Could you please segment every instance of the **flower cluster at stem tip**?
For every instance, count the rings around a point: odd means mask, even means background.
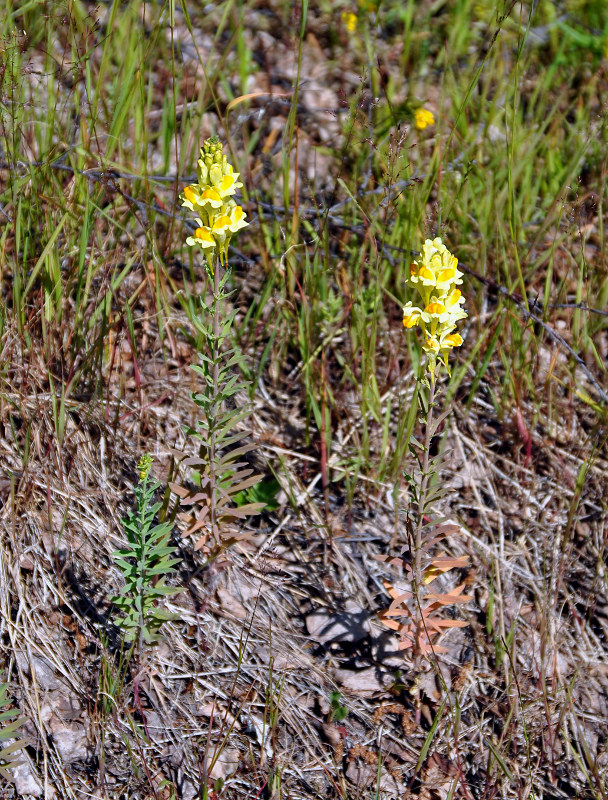
[[[149,475],[151,467],[153,463],[153,458],[150,454],[145,454],[141,456],[141,457],[137,465],[137,469],[139,474],[140,480],[142,483],[146,481]]]
[[[181,196],[182,206],[193,212],[196,216],[197,227],[192,236],[185,240],[189,246],[199,246],[205,254],[212,274],[213,273],[215,256],[219,256],[221,263],[226,263],[228,246],[232,235],[249,224],[245,219],[246,214],[241,206],[237,204],[233,198],[234,193],[243,185],[238,179],[240,173],[235,173],[222,152],[222,145],[217,137],[211,137],[204,142],[200,150],[200,157],[197,163],[197,183],[187,186]]]
[[[406,282],[407,286],[418,294],[421,302],[419,306],[408,300],[403,310],[403,323],[406,328],[421,327],[424,336],[423,349],[429,359],[429,366],[432,373],[438,356],[442,358],[449,372],[448,357],[450,350],[461,345],[463,340],[456,330],[456,322],[468,316],[462,307],[465,299],[457,286],[462,284],[462,272],[457,269],[458,259],[452,255],[440,238],[427,239],[418,258],[410,265],[410,275]]]

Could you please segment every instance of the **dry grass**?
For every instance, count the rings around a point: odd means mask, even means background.
[[[514,425],[498,423],[480,392],[469,408],[456,399],[446,435],[450,453],[445,473],[452,489],[443,512],[460,523],[463,537],[452,541],[454,554],[468,554],[472,568],[465,577],[476,599],[461,613],[471,627],[449,635],[450,652],[437,675],[433,669],[416,675],[372,614],[386,605],[381,579],[388,574],[373,558],[385,552],[395,521],[390,491],[371,481],[350,510],[333,500],[327,523],[320,508],[318,461],[298,441],[297,428],[286,433],[289,400],[268,390],[253,433],[266,463],[273,464],[285,491],[280,508],[264,517],[248,542],[235,548],[223,568],[201,571],[191,544],[178,538],[182,560],[178,582],[189,589],[171,607],[182,619],[166,626],[167,643],[148,653],[143,676],[130,676],[111,698],[100,694],[100,675],[116,672],[116,640],[108,621],[108,597],[119,589],[110,553],[120,544],[119,518],[129,505],[134,455],[145,441],[162,442],[159,462],[169,468],[169,450],[188,448],[179,421],[187,418],[190,406],[185,366],[169,369],[172,400],[137,412],[132,422],[112,427],[94,403],[70,411],[61,458],[47,444],[55,440],[49,398],[41,392],[26,396],[22,384],[12,388],[25,399],[21,413],[29,413],[32,454],[25,470],[19,472],[17,442],[6,433],[1,445],[8,476],[4,485],[2,603],[8,661],[39,775],[63,797],[137,797],[137,786],[159,785],[162,775],[174,781],[182,797],[193,797],[203,774],[230,776],[226,797],[252,797],[271,779],[290,797],[369,797],[377,788],[377,759],[381,760],[380,797],[423,796],[426,787],[471,797],[549,797],[591,796],[589,787],[602,787],[608,674],[605,661],[606,611],[604,593],[606,462],[600,455],[589,461],[592,440],[602,433],[576,408],[560,428],[532,433],[533,468],[525,466],[520,433]],[[444,758],[436,764],[426,759],[415,781],[415,767],[439,707],[441,716],[428,752]],[[343,723],[330,722],[329,696],[337,689],[349,713]],[[420,724],[409,689],[421,684]],[[348,427],[335,433],[339,442],[353,434]],[[139,700],[133,700],[133,680],[138,682]]]

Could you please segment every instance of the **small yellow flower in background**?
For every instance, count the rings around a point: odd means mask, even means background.
[[[341,20],[344,25],[349,33],[353,33],[356,28],[358,19],[357,15],[351,12],[346,12],[344,10],[341,14]]]
[[[430,110],[423,108],[418,108],[415,112],[415,125],[418,130],[423,130],[429,126],[434,125],[435,121],[434,115]]]
[[[226,262],[228,245],[233,234],[250,223],[245,221],[246,215],[241,206],[236,204],[232,196],[243,185],[239,180],[239,173],[235,173],[222,151],[222,145],[217,137],[212,137],[203,143],[197,165],[198,183],[186,186],[181,197],[183,207],[194,213],[197,227],[193,235],[185,239],[188,246],[200,246],[207,257],[210,273],[213,274],[213,262],[216,254],[222,263]]]
[[[463,340],[456,330],[456,322],[468,316],[462,307],[465,299],[457,285],[462,284],[462,273],[457,267],[458,261],[445,246],[440,238],[427,239],[418,258],[411,264],[409,277],[406,282],[407,286],[419,296],[420,306],[408,301],[403,309],[403,325],[407,330],[417,326],[422,329],[424,337],[423,349],[429,359],[430,368],[434,371],[434,363],[438,356],[442,358],[449,371],[448,354],[453,348],[461,345]]]

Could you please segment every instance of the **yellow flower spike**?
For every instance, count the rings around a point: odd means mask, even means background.
[[[434,125],[435,119],[433,113],[429,110],[424,108],[420,108],[415,111],[415,125],[418,130],[424,130],[429,126]]]
[[[153,463],[153,458],[150,454],[145,454],[141,456],[137,465],[137,469],[139,473],[140,482],[143,482],[147,480],[151,467]]]
[[[456,330],[456,322],[468,316],[463,307],[464,297],[456,285],[462,283],[462,273],[457,268],[458,262],[439,238],[425,240],[420,256],[411,264],[406,284],[422,299],[422,308],[416,307],[412,301],[408,301],[403,309],[403,325],[407,330],[419,325],[423,333],[423,350],[427,356],[427,368],[434,374],[436,360],[439,355],[449,369],[447,357],[452,348],[462,345],[462,338]]]
[[[213,274],[213,258],[219,256],[221,262],[226,263],[228,246],[232,235],[249,224],[245,219],[246,215],[242,207],[236,204],[232,196],[243,185],[238,179],[240,173],[235,173],[222,152],[222,145],[217,137],[212,137],[204,142],[200,150],[200,157],[197,164],[198,183],[184,188],[182,205],[198,214],[197,220],[198,226],[193,235],[186,238],[186,243],[191,246],[199,245],[205,252],[210,265],[210,274]]]

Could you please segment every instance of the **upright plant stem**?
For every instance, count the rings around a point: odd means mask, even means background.
[[[210,492],[210,518],[211,534],[215,544],[219,544],[217,535],[216,480],[215,468],[216,464],[216,421],[218,410],[217,398],[219,379],[219,359],[221,323],[220,314],[220,263],[217,259],[213,273],[214,278],[213,297],[213,345],[212,360],[213,402],[210,407],[210,418],[209,422],[210,430],[209,464]]]
[[[142,539],[140,543],[140,560],[138,566],[139,575],[145,581],[146,571],[146,553],[145,538],[143,532],[145,529],[146,493],[145,489],[147,478],[143,485],[139,487],[137,499],[139,519],[139,529]],[[143,634],[145,622],[144,615],[144,608],[142,596],[143,593],[140,589],[140,599],[141,603],[139,619],[138,654],[140,661],[142,658],[144,639]]]
[[[417,650],[420,634],[420,628],[423,624],[422,615],[423,589],[423,572],[422,563],[424,514],[426,502],[429,478],[429,461],[432,438],[433,415],[435,387],[435,378],[434,371],[429,371],[429,385],[428,408],[425,418],[425,428],[422,471],[414,543],[414,582],[415,602],[419,617],[418,628],[416,634],[416,648]]]

